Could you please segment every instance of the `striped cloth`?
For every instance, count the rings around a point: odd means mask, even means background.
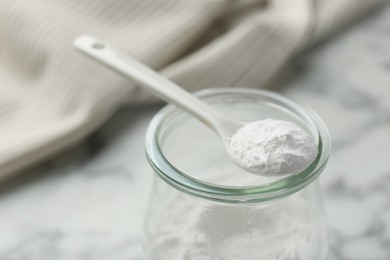
[[[76,143],[100,125],[119,107],[125,103],[142,104],[153,102],[154,98],[116,74],[88,60],[73,50],[71,41],[80,34],[90,34],[106,40],[190,90],[194,91],[205,87],[228,86],[246,86],[263,87],[283,65],[304,48],[328,35],[387,0],[157,0],[54,0],[0,0],[0,181],[5,179],[25,167],[45,159],[59,151]]]

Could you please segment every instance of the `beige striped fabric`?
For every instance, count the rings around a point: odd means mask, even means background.
[[[264,87],[269,79],[274,76],[282,66],[306,47],[323,38],[386,1],[382,0],[187,0],[38,0],[31,1],[18,0],[0,0],[0,181],[24,168],[49,157],[61,150],[76,143],[100,125],[119,107],[126,103],[141,104],[153,102],[154,98],[115,74],[77,54],[72,47],[73,38],[81,34],[90,34],[108,41],[192,91],[207,87],[226,86]]]

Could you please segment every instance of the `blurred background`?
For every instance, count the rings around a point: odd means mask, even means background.
[[[271,0],[237,0],[103,1],[46,1],[0,0],[0,259],[10,260],[49,259],[142,259],[141,237],[143,215],[151,185],[153,174],[144,155],[144,139],[146,127],[153,116],[164,104],[126,80],[81,56],[72,47],[72,40],[80,34],[91,34],[105,39],[191,91],[212,87],[250,87],[271,89],[294,99],[316,111],[329,127],[333,141],[331,159],[321,177],[331,232],[331,247],[330,260],[390,260],[390,6],[387,0],[299,0],[293,1]]]

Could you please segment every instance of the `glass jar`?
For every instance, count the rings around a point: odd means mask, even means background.
[[[245,172],[233,163],[216,134],[185,112],[171,105],[166,106],[153,119],[146,134],[146,154],[151,166],[155,172],[153,187],[145,219],[144,251],[148,260],[296,260],[326,260],[328,250],[327,225],[318,177],[326,165],[330,148],[330,138],[325,125],[312,111],[284,97],[268,91],[249,89],[207,89],[196,94],[203,100],[230,117],[249,122],[269,118],[288,120],[294,122],[302,127],[313,136],[318,144],[319,152],[314,162],[305,170],[297,174],[278,178],[262,177]]]

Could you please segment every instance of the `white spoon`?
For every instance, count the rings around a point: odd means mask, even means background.
[[[74,47],[83,53],[113,70],[134,81],[140,86],[148,90],[153,94],[170,103],[174,104],[184,110],[198,119],[214,131],[220,138],[223,142],[228,153],[239,166],[252,173],[259,175],[269,176],[270,174],[266,171],[251,170],[240,163],[241,154],[232,153],[231,140],[238,130],[248,124],[227,117],[207,104],[185,90],[138,61],[119,51],[111,47],[106,42],[87,35],[75,38]],[[281,175],[294,173],[294,172],[285,171],[276,174]],[[250,144],[251,140],[247,143]]]
[[[165,78],[150,68],[125,54],[111,47],[110,45],[103,41],[87,35],[83,35],[75,39],[74,43],[74,47],[83,53],[124,76],[134,81],[140,86],[144,88],[154,95],[162,99],[179,107],[195,117],[214,131],[221,139],[224,143],[226,148],[229,150],[231,137],[236,133],[239,128],[243,127],[246,123],[235,120],[229,118],[177,85],[173,82]]]

